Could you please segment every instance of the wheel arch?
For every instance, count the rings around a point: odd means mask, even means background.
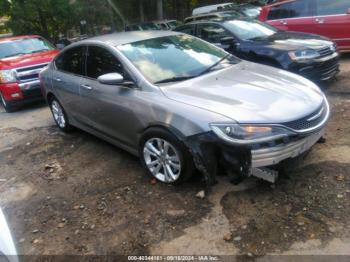
[[[55,95],[54,96],[53,92],[48,92],[46,95],[46,100],[49,104],[55,97],[57,99]]]
[[[173,126],[164,123],[158,122],[154,122],[156,123],[152,123],[143,129],[139,131],[139,142],[140,142],[143,135],[145,133],[150,130],[154,128],[155,129],[157,128],[162,129],[169,132],[175,136],[178,139],[183,142],[186,137],[181,131]]]

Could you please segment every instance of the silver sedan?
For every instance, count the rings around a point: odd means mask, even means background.
[[[149,175],[164,183],[179,183],[189,178],[196,168],[200,170],[209,184],[213,183],[220,166],[242,178],[253,175],[272,182],[276,180],[278,173],[269,167],[274,166],[288,159],[296,157],[309,150],[322,136],[330,114],[328,102],[321,90],[313,83],[301,77],[285,71],[266,66],[243,61],[208,43],[192,36],[173,32],[150,31],[122,33],[102,36],[82,41],[66,48],[40,75],[44,94],[50,106],[55,120],[59,128],[64,131],[69,131],[73,126],[91,133],[140,157],[142,164]]]

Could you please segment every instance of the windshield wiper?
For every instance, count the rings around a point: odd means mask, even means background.
[[[161,80],[154,83],[155,84],[165,83],[174,82],[182,81],[197,77],[198,76],[182,76],[178,77],[174,77]]]
[[[197,76],[200,76],[209,72],[218,65],[226,59],[231,56],[231,54],[227,54],[227,55],[223,57],[218,61],[206,69]]]
[[[231,56],[232,56],[231,54],[227,54],[227,55],[223,57],[218,61],[203,71],[197,75],[187,76],[174,77],[158,81],[153,84],[167,83],[170,82],[175,82],[187,80],[189,79],[198,77],[204,74],[205,74],[210,71],[219,64],[226,59]]]
[[[27,53],[14,53],[16,54],[12,54],[4,56],[3,58],[13,57],[21,55],[25,55]]]
[[[36,53],[47,51],[49,51],[49,49],[39,49],[41,50],[36,50],[31,52],[31,54]]]

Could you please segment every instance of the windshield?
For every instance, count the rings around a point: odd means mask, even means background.
[[[153,83],[161,82],[167,79],[174,79],[179,78],[194,77],[202,73],[207,69],[219,62],[226,57],[227,57],[228,53],[206,42],[188,35],[175,35],[141,41],[129,44],[122,45],[118,47],[121,51],[141,72],[147,79]]]
[[[41,38],[32,38],[28,39],[22,39],[14,40],[3,42],[0,43],[0,59],[22,55],[51,50],[55,49],[54,48],[50,43]]]
[[[251,21],[239,20],[235,20],[233,21],[229,21],[225,23],[226,28],[239,38],[239,39],[244,40],[252,40],[258,38],[266,38],[273,35],[278,31],[277,29],[273,27],[255,20]]]

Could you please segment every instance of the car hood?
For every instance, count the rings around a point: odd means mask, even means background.
[[[37,64],[46,63],[50,62],[59,52],[58,50],[49,50],[51,51],[47,51],[38,53],[24,55],[13,57],[8,58],[0,59],[0,69],[4,70],[7,69],[13,69],[15,68],[28,66]]]
[[[240,62],[240,63],[221,70],[215,71],[203,76],[174,84],[170,84],[159,86],[167,97],[173,100],[184,103],[220,114],[240,123],[282,123],[295,120],[303,117],[313,112],[319,108],[324,99],[324,95],[317,86],[308,80],[289,72],[262,65],[246,62]]]
[[[326,38],[317,35],[309,34],[294,32],[279,32],[267,38],[258,39],[254,40],[254,43],[268,48],[277,49],[285,51],[292,51],[310,49],[318,50],[319,49],[331,46],[333,43]]]

